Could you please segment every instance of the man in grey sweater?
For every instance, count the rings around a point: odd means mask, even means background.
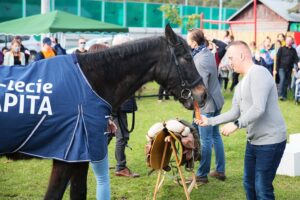
[[[227,54],[229,62],[235,72],[243,74],[244,76],[241,82],[237,85],[232,102],[232,108],[227,112],[215,117],[209,118],[202,116],[201,120],[194,119],[195,123],[201,126],[214,125],[227,123],[222,127],[221,131],[223,135],[228,136],[238,129],[246,128],[247,136],[247,144],[245,153],[244,168],[244,186],[246,193],[247,200],[262,199],[275,199],[274,195],[274,191],[272,183],[275,177],[276,172],[285,148],[286,142],[286,126],[278,105],[278,98],[276,86],[274,80],[269,72],[264,67],[253,64],[252,59],[251,52],[247,44],[241,41],[235,41],[228,47]]]

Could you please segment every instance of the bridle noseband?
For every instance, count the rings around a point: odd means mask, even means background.
[[[175,51],[175,47],[182,46],[182,43],[178,43],[174,45],[169,43],[168,46],[170,50],[172,62],[174,60],[176,68],[176,70],[179,76],[181,83],[182,88],[181,93],[180,99],[181,98],[185,100],[192,98],[193,98],[192,95],[191,88],[195,87],[196,85],[200,83],[201,79],[201,77],[200,76],[197,80],[190,84],[187,81],[186,77],[182,77],[185,76],[183,72],[182,74],[182,68],[183,68],[180,64],[176,56]],[[171,68],[170,67],[168,74],[169,77],[169,74],[171,70]],[[168,78],[167,76],[167,80]]]

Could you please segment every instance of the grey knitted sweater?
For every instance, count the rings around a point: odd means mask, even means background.
[[[278,104],[278,99],[277,90],[274,79],[264,67],[257,65],[253,65],[237,86],[235,90],[231,109],[227,112],[215,117],[208,119],[209,125],[214,125],[221,124],[238,120],[241,128],[246,128],[247,132],[247,139],[251,144],[258,145],[262,145],[279,143],[286,140],[286,126]]]

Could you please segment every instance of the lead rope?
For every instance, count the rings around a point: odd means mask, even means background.
[[[125,124],[125,123],[122,119],[120,113],[121,113],[120,108],[117,113],[117,117],[121,133],[123,138],[125,137],[124,135],[124,131],[127,131],[129,133],[133,132],[135,125],[135,115],[134,106],[134,102],[131,103],[133,103],[132,110],[132,121],[130,131],[128,128]],[[127,147],[131,150],[132,150],[132,146],[131,148],[127,143],[126,146]],[[126,117],[127,119],[127,115],[126,113]]]

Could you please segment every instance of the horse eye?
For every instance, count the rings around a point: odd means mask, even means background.
[[[192,56],[188,54],[184,56],[184,59],[188,61],[191,61],[192,60]]]

